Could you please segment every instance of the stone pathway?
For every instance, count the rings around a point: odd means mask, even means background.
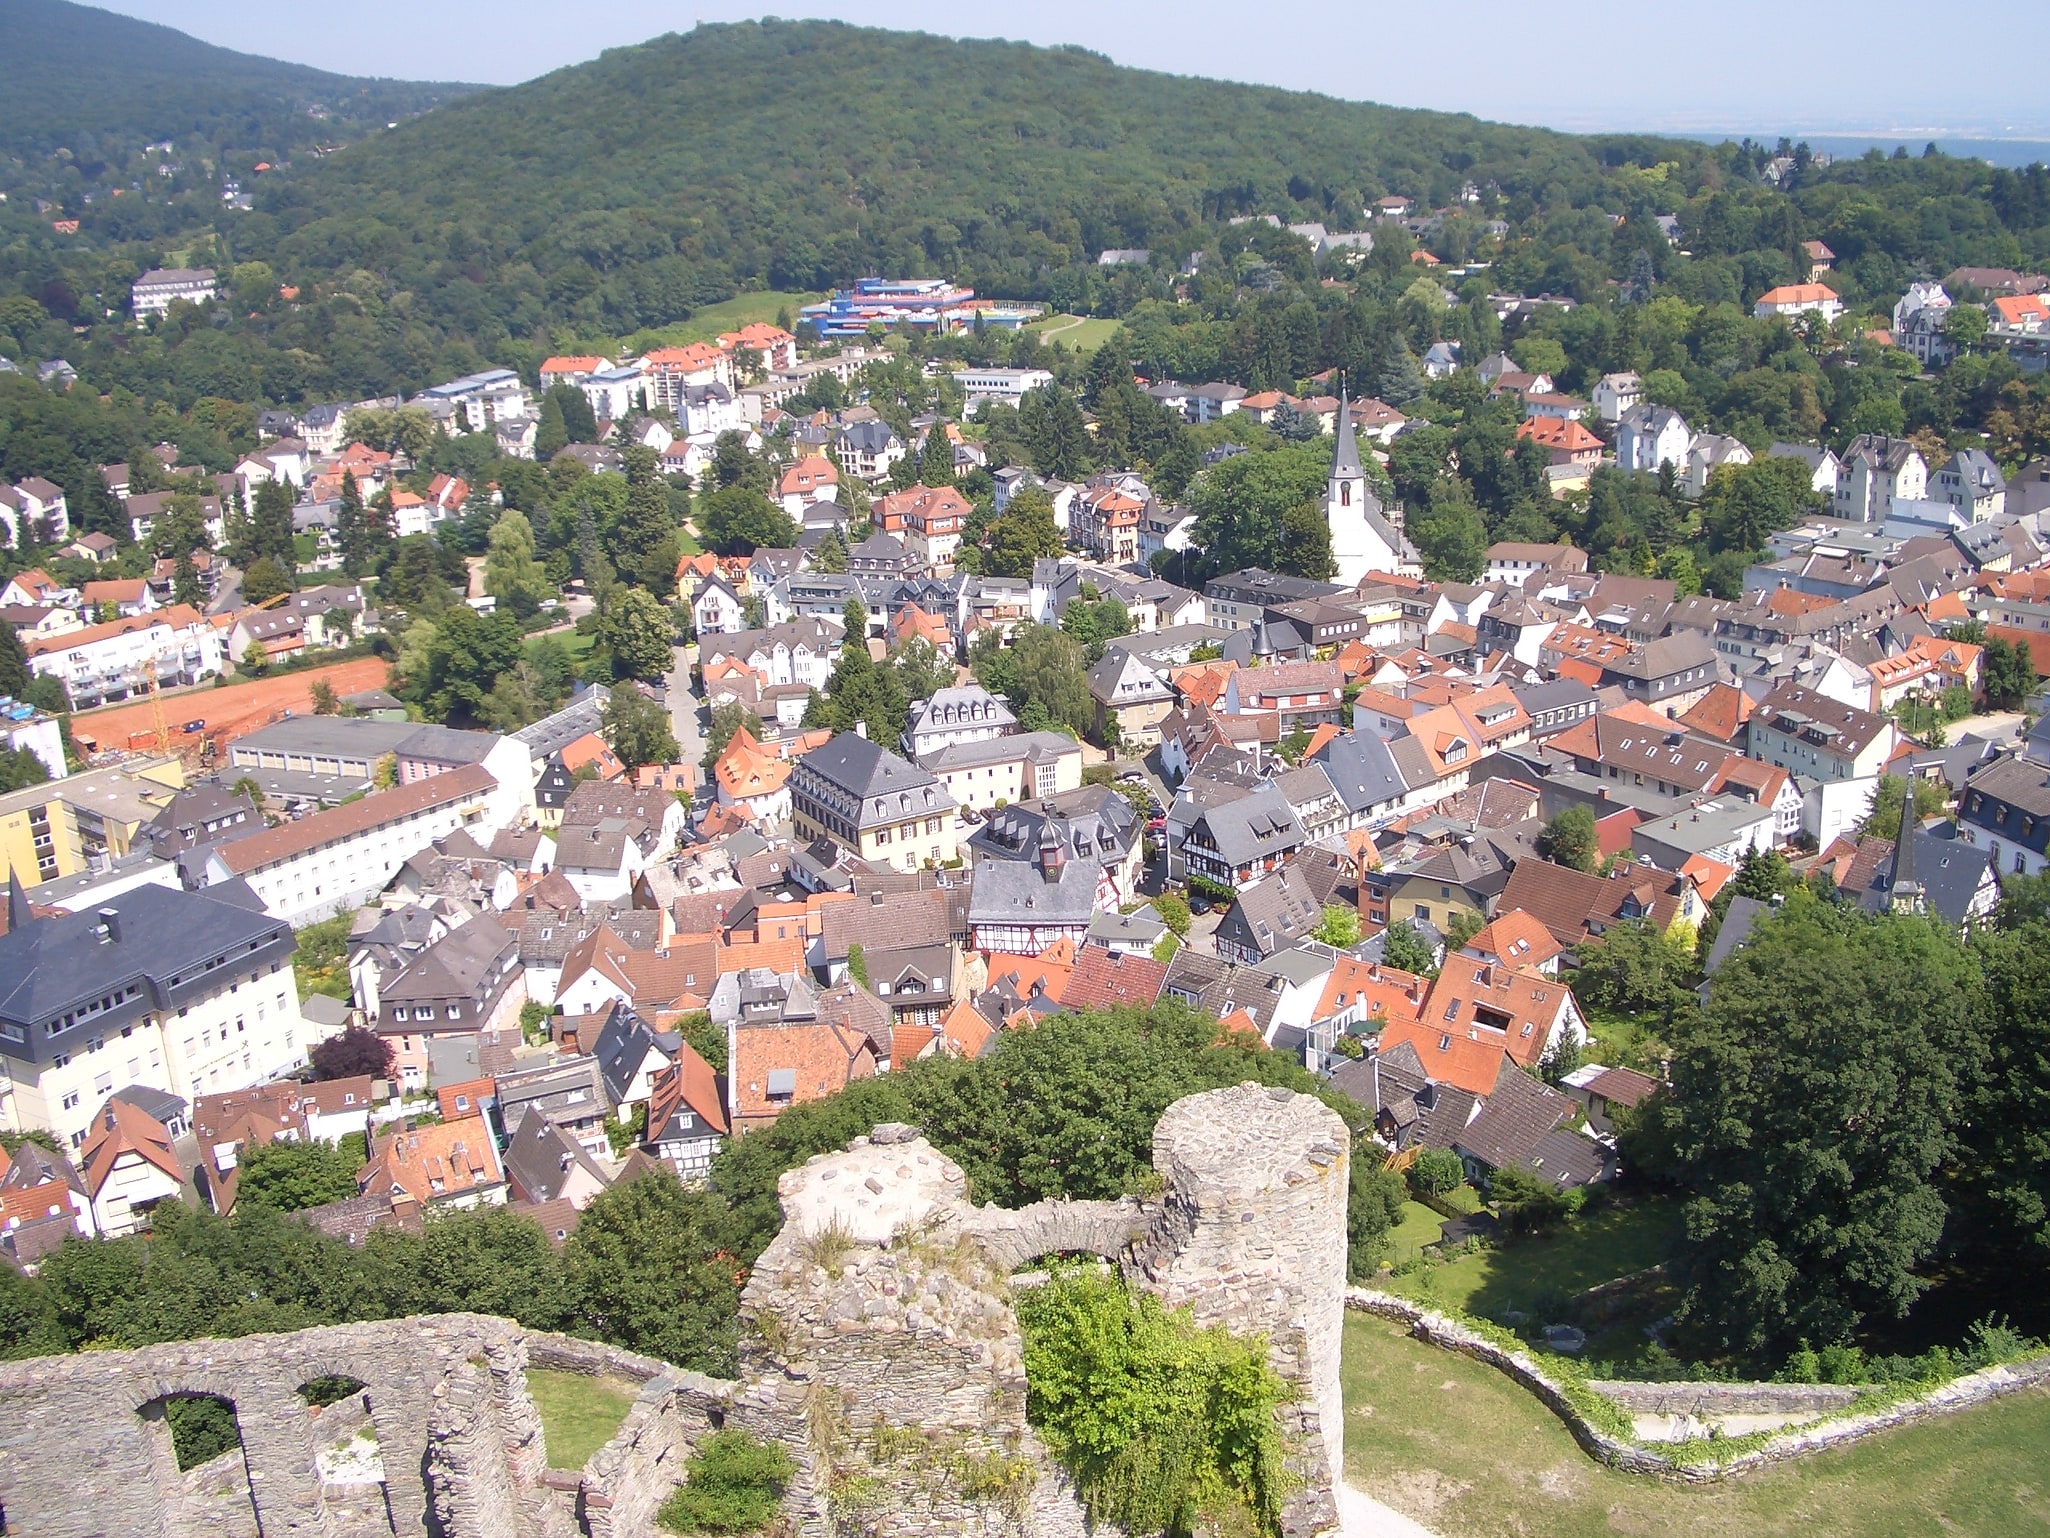
[[[1340,1483],[1336,1496],[1343,1538],[1438,1538],[1435,1534],[1412,1519],[1358,1490],[1348,1483]]]

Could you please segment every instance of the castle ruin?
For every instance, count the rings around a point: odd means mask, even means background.
[[[784,1509],[796,1533],[1078,1538],[1090,1528],[1073,1488],[1027,1424],[1022,1342],[1007,1292],[1011,1274],[1041,1257],[1092,1253],[1201,1323],[1266,1337],[1272,1366],[1298,1390],[1282,1427],[1295,1486],[1282,1520],[1287,1538],[1336,1530],[1333,1482],[1340,1465],[1339,1341],[1345,1298],[1349,1136],[1342,1119],[1312,1097],[1251,1084],[1185,1097],[1164,1114],[1153,1136],[1160,1195],[1109,1202],[1043,1202],[1017,1212],[971,1205],[962,1170],[909,1127],[889,1126],[783,1176],[784,1227],[757,1263],[741,1301],[747,1323],[738,1382],[716,1380],[622,1351],[463,1314],[17,1362],[0,1367],[0,1522],[18,1538],[648,1538],[696,1440],[728,1423],[784,1444],[798,1467]],[[636,1386],[638,1396],[618,1433],[578,1471],[552,1470],[525,1376],[530,1367],[600,1375]],[[240,1445],[183,1474],[177,1470],[165,1411],[175,1398],[215,1398],[233,1407]]]

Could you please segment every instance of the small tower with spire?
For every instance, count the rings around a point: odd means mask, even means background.
[[[1914,814],[1915,803],[1914,782],[1911,778],[1905,784],[1902,813],[1889,874],[1888,897],[1892,912],[1920,914],[1926,912],[1926,897],[1915,868],[1914,843],[1920,829]]]

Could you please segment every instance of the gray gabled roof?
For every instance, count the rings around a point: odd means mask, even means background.
[[[1373,806],[1401,798],[1410,786],[1388,743],[1370,732],[1357,731],[1339,735],[1321,748],[1311,761],[1321,766],[1349,811],[1356,815]]]
[[[1208,809],[1203,815],[1221,857],[1234,866],[1294,848],[1305,841],[1305,832],[1285,796],[1274,786],[1266,785],[1241,799]]]

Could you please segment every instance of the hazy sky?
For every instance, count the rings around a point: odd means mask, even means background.
[[[1088,46],[1126,64],[1576,129],[1943,131],[2026,136],[2050,134],[2050,98],[2027,60],[2040,42],[2041,0],[1955,0],[1937,10],[1905,0],[1680,0],[1601,8],[1551,8],[1484,0],[1275,7],[1255,0],[1048,0],[1003,7],[962,0],[844,0],[835,6],[777,0],[775,14],[821,16],[898,28]],[[511,83],[665,32],[763,13],[727,0],[178,0],[99,0],[109,8],[174,26],[211,42],[351,74]],[[1999,67],[2005,37],[2017,47],[2012,66]]]

